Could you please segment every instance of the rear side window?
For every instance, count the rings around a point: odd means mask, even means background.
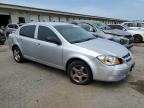
[[[34,38],[34,35],[36,26],[34,25],[28,25],[30,26],[25,26],[20,29],[20,35],[25,37]]]
[[[39,26],[38,33],[38,39],[43,41],[47,41],[47,38],[56,37],[57,37],[55,33],[50,29],[47,27],[43,26]]]
[[[125,23],[124,25],[128,26],[129,27],[137,27],[136,23]]]

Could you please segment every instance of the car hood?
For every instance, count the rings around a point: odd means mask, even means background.
[[[96,39],[94,39],[92,40],[79,43],[76,43],[75,45],[86,49],[89,50],[93,51],[101,55],[110,55],[120,57],[120,58],[124,56],[129,52],[128,49],[127,49],[123,46],[119,44],[109,40],[98,38]]]
[[[131,34],[125,31],[116,29],[111,29],[113,30],[104,30],[104,33],[109,34],[120,36],[129,36]]]
[[[114,36],[109,34],[105,34],[105,33],[101,31],[102,32],[92,32],[93,35],[101,38],[108,39],[113,39]]]

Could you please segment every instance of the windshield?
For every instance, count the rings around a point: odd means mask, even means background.
[[[59,26],[55,26],[55,27],[59,32],[68,42],[73,43],[77,43],[86,41],[97,38],[95,37],[94,36],[83,29],[77,26],[73,25],[61,25]]]
[[[111,28],[107,25],[103,23],[94,23],[93,25],[98,29],[103,31],[104,30],[110,30]]]

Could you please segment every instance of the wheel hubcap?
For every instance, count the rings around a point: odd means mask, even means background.
[[[16,61],[20,61],[20,59],[19,50],[15,49],[14,52],[14,57]]]
[[[74,66],[71,71],[71,76],[74,81],[78,83],[82,83],[86,81],[87,81],[88,77],[88,73],[84,66]]]

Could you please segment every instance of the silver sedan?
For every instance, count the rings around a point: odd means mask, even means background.
[[[92,80],[109,81],[119,81],[125,78],[129,75],[133,68],[135,63],[132,55],[130,51],[123,46],[117,43],[107,40],[95,37],[91,34],[87,32],[83,29],[79,27],[72,24],[62,23],[28,23],[30,24],[26,24],[21,27],[14,33],[9,36],[9,43],[11,50],[12,48],[14,58],[16,62],[20,63],[27,59],[44,64],[50,66],[60,69],[65,70],[70,79],[73,83],[82,85],[87,84],[89,84]]]

